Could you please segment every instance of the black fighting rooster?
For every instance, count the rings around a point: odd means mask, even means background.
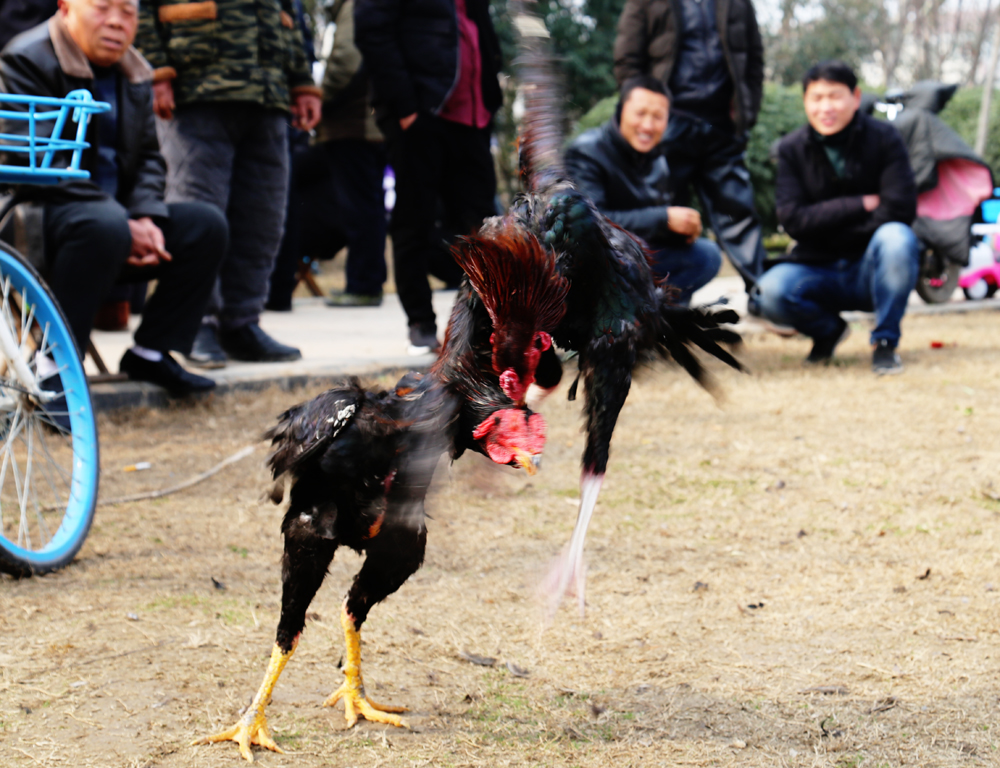
[[[564,172],[561,156],[563,141],[559,110],[564,102],[548,45],[544,24],[516,0],[510,4],[521,39],[520,70],[526,106],[520,146],[523,179],[528,191],[515,199],[507,215],[487,221],[480,232],[481,241],[501,244],[529,232],[556,256],[557,271],[570,282],[566,314],[552,335],[559,347],[577,352],[579,369],[586,390],[586,441],[581,482],[581,505],[572,538],[546,584],[553,611],[573,582],[582,612],[584,599],[583,544],[608,463],[611,438],[637,365],[647,360],[674,358],[701,384],[707,385],[706,373],[691,350],[697,346],[738,370],[742,367],[719,343],[738,344],[739,334],[719,326],[739,320],[735,312],[685,308],[671,304],[669,285],[655,283],[642,243],[606,218],[573,185]],[[528,375],[500,381],[507,393],[516,403],[523,403],[527,386],[533,383],[550,390],[559,382],[561,367],[553,349],[546,350]],[[527,353],[523,339],[495,338],[494,355],[515,359]],[[576,381],[569,394],[575,399]]]
[[[380,706],[366,698],[361,671],[360,629],[372,607],[399,588],[422,564],[426,541],[424,500],[437,463],[444,452],[456,459],[466,448],[482,452],[498,463],[519,466],[532,473],[545,441],[543,418],[514,403],[502,390],[499,378],[526,377],[530,365],[551,342],[549,335],[562,318],[567,285],[555,272],[553,258],[529,236],[521,235],[481,244],[462,242],[455,257],[475,277],[478,293],[466,282],[457,298],[441,355],[427,375],[408,374],[390,391],[367,391],[354,379],[280,415],[278,424],[265,435],[275,446],[269,462],[276,481],[291,476],[290,504],[283,521],[282,608],[271,659],[263,682],[247,711],[233,728],[195,743],[235,740],[243,757],[252,762],[251,743],[281,752],[268,731],[265,710],[281,672],[295,651],[309,604],[322,583],[338,546],[347,546],[367,556],[345,599],[341,617],[346,647],[343,685],[324,702],[328,707],[343,699],[349,726],[360,716],[372,721],[406,725],[398,715],[404,708]],[[514,359],[493,356],[491,339],[517,338],[533,351]],[[485,284],[478,279],[488,273],[492,278]]]

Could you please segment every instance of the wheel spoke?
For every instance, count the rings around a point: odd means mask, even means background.
[[[9,449],[14,441],[10,441],[7,446],[10,459],[10,467],[14,481],[16,497],[18,501],[19,518],[18,529],[18,545],[31,550],[31,544],[30,531],[28,530],[24,507],[21,502],[22,496],[21,490],[22,486],[17,459],[13,451]]]
[[[49,461],[48,465],[42,465],[48,468],[54,468],[61,476],[66,486],[71,488],[71,475],[61,466],[56,462],[48,448],[47,440],[40,429],[38,435],[39,441]],[[72,451],[75,461],[75,451]]]
[[[31,482],[32,475],[29,469],[26,474],[26,484],[30,489],[29,498],[33,506],[39,534],[39,547],[43,546],[52,540],[52,534],[43,515],[43,510],[38,500],[38,481]],[[28,424],[28,456],[29,466],[33,461],[34,452],[32,447],[39,432],[37,424],[33,421]]]

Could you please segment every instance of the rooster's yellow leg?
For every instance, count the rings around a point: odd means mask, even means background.
[[[254,744],[279,753],[284,752],[274,741],[270,735],[265,714],[265,707],[270,703],[271,695],[280,675],[288,661],[294,653],[298,640],[287,653],[276,643],[273,648],[271,657],[265,677],[251,704],[235,726],[223,732],[196,740],[192,744],[206,744],[224,741],[233,741],[238,743],[241,756],[250,762],[255,761],[249,745]]]
[[[396,714],[389,714],[407,712],[406,708],[379,705],[366,698],[361,670],[361,651],[360,632],[356,629],[354,621],[345,606],[342,611],[341,620],[345,635],[346,655],[344,668],[345,682],[324,702],[324,706],[333,706],[342,699],[345,706],[345,714],[348,727],[355,726],[359,715],[372,722],[379,722],[402,727],[409,727],[407,722]]]

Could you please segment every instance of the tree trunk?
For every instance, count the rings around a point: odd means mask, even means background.
[[[988,132],[990,111],[994,81],[1000,50],[1000,20],[995,25],[990,59],[985,78],[975,144],[975,153],[981,156],[984,154]]]

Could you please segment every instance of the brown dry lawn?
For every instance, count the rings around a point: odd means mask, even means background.
[[[255,753],[264,766],[835,766],[839,767],[1000,765],[1000,477],[1000,314],[907,318],[903,376],[878,380],[869,371],[865,328],[857,327],[835,368],[803,370],[807,341],[753,336],[742,353],[754,375],[718,374],[726,401],[719,406],[675,369],[651,370],[635,387],[618,425],[610,470],[589,539],[589,604],[584,619],[569,605],[545,628],[533,593],[541,571],[567,538],[574,521],[581,442],[579,408],[560,393],[545,404],[551,433],[544,468],[532,479],[469,455],[439,474],[425,567],[374,612],[364,630],[365,679],[373,699],[410,706],[412,732],[365,723],[346,731],[342,713],[319,706],[340,680],[339,604],[360,559],[340,552],[269,710],[272,730],[289,754]],[[264,500],[263,450],[194,489],[160,501],[100,508],[90,537],[75,564],[47,578],[0,581],[0,766],[239,766],[235,744],[189,747],[191,739],[230,726],[260,683],[279,611],[280,511]],[[253,441],[279,410],[311,393],[270,392],[170,410],[103,417],[103,496],[165,486],[196,473]],[[498,658],[496,668],[477,667],[458,656],[463,651]],[[148,473],[122,473],[122,467],[146,459],[155,465]],[[510,674],[507,661],[530,672],[524,679]]]

